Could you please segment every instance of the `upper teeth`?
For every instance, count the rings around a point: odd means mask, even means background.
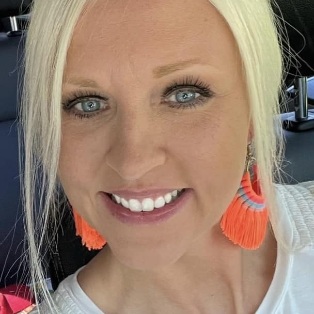
[[[127,200],[117,195],[113,194],[112,195],[114,199],[117,203],[122,205],[124,207],[129,209],[134,212],[148,211],[152,211],[155,208],[160,208],[164,206],[165,204],[169,203],[177,198],[178,194],[182,191],[182,189],[180,190],[175,190],[166,194],[155,199],[150,198],[146,198],[141,201],[136,199],[133,199]]]

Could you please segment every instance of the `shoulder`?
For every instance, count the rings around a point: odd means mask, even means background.
[[[278,207],[271,212],[271,220],[276,238],[284,247],[290,251],[298,251],[304,248],[314,246],[314,181],[309,182],[306,182],[295,185],[281,185],[277,184],[275,185]]]
[[[62,281],[56,291],[51,295],[50,306],[48,304],[48,300],[42,303],[33,310],[30,314],[50,314],[54,313],[63,314],[82,314],[87,312],[81,311],[76,302],[71,292],[68,288],[72,281],[74,274]]]
[[[55,292],[52,296],[52,303],[51,307],[49,307],[47,302],[44,302],[37,306],[34,310],[29,313],[33,314],[50,314],[54,313],[63,314],[80,314],[82,313],[75,303],[71,298],[66,291],[61,291],[59,291],[61,290]],[[64,294],[62,295],[61,296],[61,292]]]
[[[93,302],[85,293],[80,286],[77,280],[77,276],[80,271],[83,267],[82,267],[73,274],[69,276],[60,283],[56,291],[53,293],[51,302],[53,305],[53,310],[48,306],[47,302],[39,305],[40,314],[48,314],[52,313],[65,314],[87,314],[91,313],[98,314],[104,314]],[[32,312],[32,314],[37,314],[39,311],[37,312]]]

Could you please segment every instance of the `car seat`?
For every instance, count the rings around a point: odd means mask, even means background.
[[[314,7],[314,2],[310,0],[278,0],[278,6],[274,6],[274,11],[286,21],[285,25],[288,33],[289,46],[284,44],[285,49],[298,55],[298,60],[292,60],[294,65],[288,68],[286,80],[287,85],[293,85],[288,89],[286,107],[294,112],[286,112],[282,114],[282,118],[286,145],[282,167],[283,168],[282,179],[284,183],[291,184],[305,181],[314,180],[314,168],[312,165],[312,158],[314,151],[314,78],[310,76],[314,76],[314,23],[313,19]]]
[[[12,283],[16,283],[22,280],[23,269],[19,267],[23,250],[24,231],[22,221],[22,209],[20,205],[20,196],[16,113],[17,105],[17,78],[20,71],[19,60],[22,53],[21,34],[19,30],[19,25],[23,19],[12,18],[26,11],[31,0],[0,0],[0,18],[7,17],[0,23],[0,287]],[[291,85],[288,94],[290,104],[297,109],[296,112],[287,112],[282,115],[282,120],[287,122],[283,123],[286,127],[285,132],[286,144],[283,181],[290,184],[314,179],[314,170],[312,158],[314,154],[314,128],[308,127],[312,122],[312,113],[308,110],[310,104],[314,105],[314,79],[306,79],[314,74],[314,21],[312,17],[314,13],[314,5],[311,0],[276,0],[279,5],[273,9],[288,22],[287,28],[291,48],[300,54],[299,69],[291,68],[287,77],[287,85]],[[70,210],[60,213],[62,220],[58,233],[58,242],[54,244],[50,252],[49,271],[54,289],[66,277],[88,262],[99,251],[89,251],[81,245],[80,239],[75,236],[74,225]],[[303,95],[308,87],[308,97]]]
[[[21,263],[23,259],[24,238],[23,215],[20,200],[20,190],[18,148],[17,129],[17,124],[16,119],[17,115],[18,89],[18,78],[20,71],[19,61],[22,55],[21,31],[17,30],[21,22],[14,17],[27,12],[27,6],[30,1],[24,1],[23,7],[20,1],[15,1],[1,0],[0,3],[0,288],[12,284],[18,283],[23,280],[24,269]]]

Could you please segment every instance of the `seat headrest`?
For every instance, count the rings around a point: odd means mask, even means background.
[[[32,0],[1,0],[0,3],[0,18],[4,17],[15,16],[24,14],[28,13]]]
[[[0,95],[0,122],[15,119],[17,115],[17,105],[20,94],[19,86],[18,83],[21,78],[22,72],[21,61],[23,52],[24,42],[20,36],[14,37],[8,37],[4,34],[0,34],[0,88],[1,92]]]
[[[289,44],[293,51],[293,53],[297,53],[299,57],[298,59],[299,63],[297,69],[292,66],[289,71],[291,75],[306,76],[310,76],[314,75],[314,18],[313,20],[314,12],[314,0],[277,0],[278,7],[274,3],[274,10],[276,14],[283,17],[286,22],[284,25],[287,29],[289,40]],[[295,64],[294,60],[291,61]]]

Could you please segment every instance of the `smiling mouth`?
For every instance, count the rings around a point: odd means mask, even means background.
[[[146,211],[143,210],[143,208],[136,207],[139,204],[131,202],[129,204],[130,209],[123,206],[120,198],[120,204],[118,204],[116,200],[112,198],[114,194],[103,192],[100,194],[104,206],[104,210],[108,210],[109,213],[116,219],[123,223],[131,225],[152,224],[158,224],[164,222],[168,220],[174,216],[182,210],[190,208],[186,206],[192,198],[194,194],[193,189],[187,188],[181,191],[173,198],[169,202],[158,208],[153,207],[149,207],[144,201],[144,205],[147,206]],[[139,202],[145,200],[136,200],[134,200]],[[152,200],[150,201],[146,201],[152,204]]]
[[[174,190],[166,195],[155,198],[145,198],[141,200],[137,199],[130,199],[128,200],[114,194],[106,193],[109,198],[116,204],[124,208],[129,210],[131,212],[148,212],[157,211],[169,206],[175,203],[177,199],[178,199],[185,193],[187,189],[182,189],[178,190]]]

